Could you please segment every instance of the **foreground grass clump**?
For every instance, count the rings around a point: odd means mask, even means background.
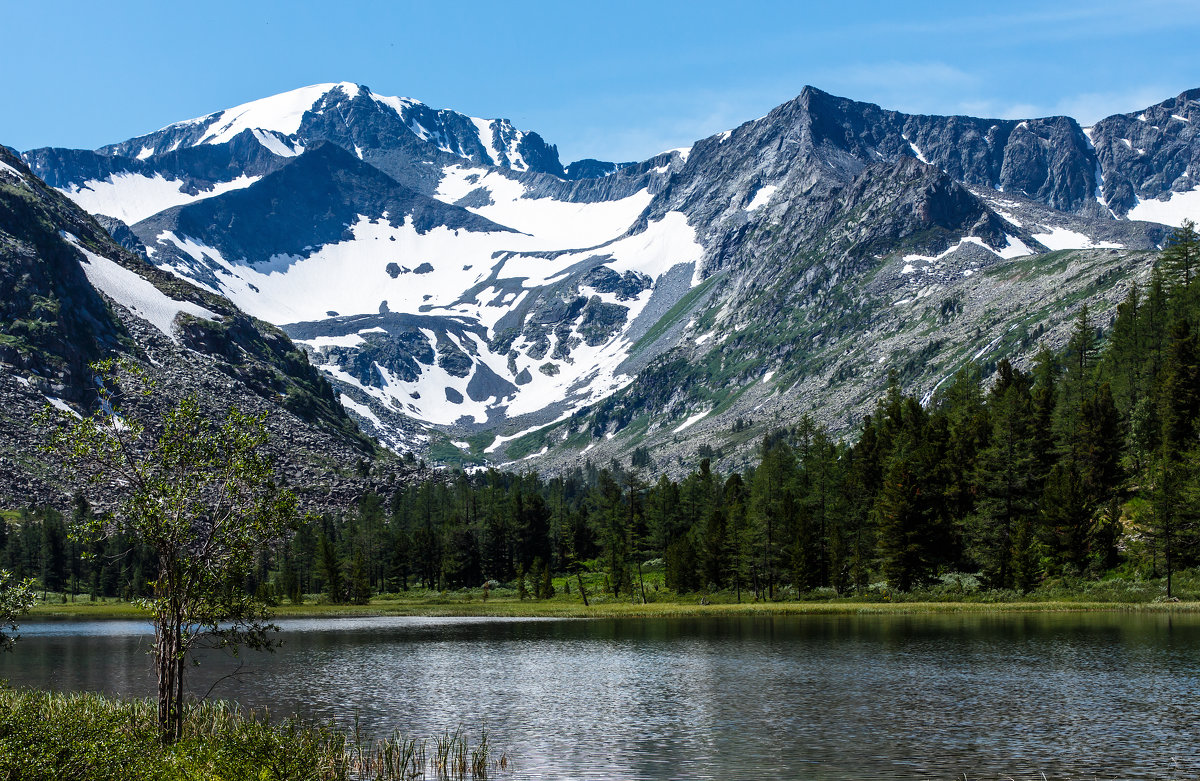
[[[431,751],[426,742],[399,736],[377,742],[291,719],[277,723],[228,703],[206,702],[186,707],[181,740],[166,747],[158,742],[156,702],[149,700],[121,700],[94,694],[68,694],[0,689],[0,779],[11,781],[66,779],[77,781],[191,781],[218,779],[222,781],[407,781],[411,779],[483,779],[508,767],[507,756],[494,757],[486,732],[474,748],[459,731],[436,738]]]

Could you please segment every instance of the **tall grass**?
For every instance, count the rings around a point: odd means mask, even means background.
[[[395,734],[383,740],[366,739],[357,728],[349,735],[327,726],[308,724],[292,719],[272,723],[265,713],[249,711],[228,703],[208,702],[190,705],[186,712],[182,739],[170,746],[161,746],[156,735],[157,705],[151,700],[122,700],[94,694],[68,694],[0,689],[0,780],[9,781],[68,779],[75,781],[175,781],[209,779],[260,781],[466,781],[502,775],[511,767],[505,754],[496,759],[486,730],[474,747],[460,730],[436,737],[432,754],[425,742]]]

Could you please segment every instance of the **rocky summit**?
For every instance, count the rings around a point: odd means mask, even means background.
[[[238,392],[289,411],[299,432],[366,454],[346,413],[387,448],[450,463],[498,464],[552,471],[584,460],[630,459],[672,472],[706,456],[725,468],[742,465],[764,432],[806,414],[845,434],[875,402],[890,377],[928,399],[958,370],[975,362],[985,380],[1000,357],[1025,365],[1040,346],[1060,347],[1083,304],[1102,328],[1131,285],[1144,278],[1173,227],[1200,214],[1200,90],[1084,127],[1069,116],[1013,120],[911,115],[806,89],[764,117],[636,164],[583,160],[563,165],[554,146],[502,119],[479,119],[343,83],[316,85],[222,111],[96,150],[35,149],[5,163],[3,193],[14,204],[24,187],[60,220],[39,239],[1,224],[11,273],[39,262],[62,313],[51,330],[10,330],[0,345],[4,384],[38,402],[87,403],[73,392],[88,357],[119,349],[164,350],[194,384],[220,377]],[[163,329],[92,279],[89,251],[148,281],[181,306]],[[3,302],[26,321],[45,318],[41,288]]]
[[[375,463],[378,448],[345,413],[327,379],[311,365],[305,352],[274,326],[251,317],[222,297],[155,267],[117,243],[101,223],[32,174],[19,157],[0,146],[0,284],[2,288],[0,334],[0,495],[24,504],[60,503],[80,484],[80,476],[63,473],[59,457],[40,448],[56,418],[38,414],[56,408],[60,415],[90,414],[98,405],[93,361],[116,356],[139,367],[154,385],[152,394],[120,393],[122,411],[151,422],[184,396],[195,396],[212,417],[221,418],[232,404],[248,412],[266,414],[273,455],[282,479],[304,496],[311,507],[343,507],[366,490],[405,478],[415,469],[396,459]]]

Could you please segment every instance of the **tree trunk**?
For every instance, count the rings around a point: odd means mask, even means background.
[[[580,594],[581,594],[583,603],[585,607],[589,606],[588,600],[585,588],[582,580],[581,573],[577,572],[577,578]]]
[[[157,677],[158,721],[159,736],[162,743],[167,744],[173,743],[180,737],[182,729],[182,691],[183,665],[180,657],[181,635],[181,624],[172,617],[161,617],[156,626],[156,638],[154,652]]]
[[[1168,524],[1166,531],[1164,542],[1164,561],[1166,573],[1166,595],[1168,599],[1172,599],[1172,577],[1173,573],[1171,529]]]
[[[182,646],[182,634],[181,627],[177,627],[176,646],[178,650],[175,661],[176,665],[176,689],[173,734],[172,740],[178,740],[182,738],[182,733],[184,702],[184,679],[185,661]]]

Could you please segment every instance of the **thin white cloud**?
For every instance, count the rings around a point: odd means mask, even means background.
[[[970,36],[979,46],[1010,45],[1015,41],[1093,39],[1100,37],[1121,37],[1160,30],[1194,29],[1200,26],[1195,0],[1153,0],[1096,2],[1092,0],[1047,5],[1039,4],[1022,9],[1014,3],[1006,4],[1003,11],[983,14],[941,15],[936,17],[893,20],[860,28],[860,34],[873,34],[931,36]]]
[[[947,95],[974,94],[984,82],[978,74],[940,61],[916,62],[889,61],[875,63],[855,63],[837,67],[822,67],[805,74],[805,80],[819,88],[850,99],[875,103],[886,109],[928,114],[947,113]]]
[[[1027,103],[1012,103],[997,99],[978,99],[959,102],[952,111],[969,115],[1007,119],[1020,119],[1051,116],[1070,116],[1084,126],[1088,126],[1108,116],[1134,112],[1172,97],[1180,91],[1158,85],[1146,85],[1123,90],[1081,93],[1062,97],[1055,102],[1047,104]]]
[[[538,130],[558,146],[560,158],[565,163],[584,158],[624,162],[644,160],[662,151],[689,146],[696,141],[737,126],[766,113],[773,107],[795,96],[784,90],[774,94],[758,90],[729,90],[725,92],[706,90],[678,90],[667,93],[628,93],[561,107],[559,111],[544,115]],[[647,106],[655,106],[654,111],[647,111]]]
[[[890,61],[875,63],[859,63],[838,67],[819,69],[813,72],[814,77],[831,88],[837,88],[841,85],[857,88],[865,87],[877,90],[918,90],[929,87],[946,88],[972,87],[980,82],[979,77],[962,69],[943,62],[904,62]]]

